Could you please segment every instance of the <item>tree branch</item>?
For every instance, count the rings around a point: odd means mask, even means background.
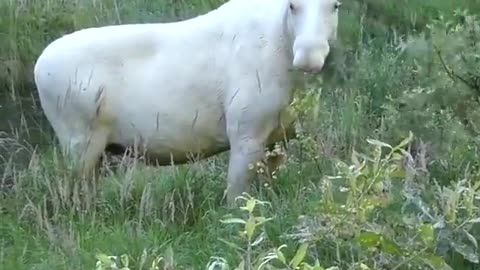
[[[464,83],[467,86],[473,90],[480,94],[480,87],[479,87],[474,83],[473,83],[457,74],[447,66],[442,56],[440,51],[437,46],[434,45],[434,48],[444,69],[449,77],[453,80],[456,81],[457,79]]]

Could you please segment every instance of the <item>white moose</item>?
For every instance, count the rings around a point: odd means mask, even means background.
[[[134,146],[145,154],[147,160],[158,165],[180,164],[188,162],[191,156],[204,158],[230,150],[227,184],[227,201],[230,205],[242,192],[247,191],[253,173],[248,164],[254,164],[262,158],[265,147],[285,138],[285,127],[291,131],[293,122],[284,114],[293,96],[293,69],[311,73],[319,73],[330,50],[330,42],[336,40],[339,2],[335,0],[231,0],[215,10],[191,19],[172,23],[133,24],[107,26],[80,30],[57,39],[46,47],[35,64],[34,77],[43,110],[63,149],[75,162],[78,172],[84,176],[91,176],[103,152],[113,145],[124,147]]]

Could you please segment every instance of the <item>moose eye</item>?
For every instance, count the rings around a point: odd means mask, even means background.
[[[296,8],[294,4],[292,3],[291,2],[289,6],[291,11],[294,11]]]
[[[334,5],[334,10],[338,10],[341,5],[341,2],[336,2]]]

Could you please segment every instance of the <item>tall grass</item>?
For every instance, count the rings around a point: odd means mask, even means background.
[[[223,269],[243,264],[246,270],[264,262],[274,269],[294,269],[294,264],[307,269],[317,261],[319,266],[343,269],[419,269],[426,266],[432,269],[477,269],[478,265],[479,182],[478,153],[478,112],[480,31],[479,19],[468,15],[480,12],[480,3],[474,0],[444,1],[392,1],[366,0],[344,1],[340,17],[340,37],[323,75],[312,79],[307,89],[299,93],[292,107],[299,115],[299,124],[304,131],[289,145],[287,162],[272,182],[260,176],[251,193],[261,202],[250,199],[246,206],[257,206],[251,211],[230,211],[221,207],[227,163],[225,154],[195,164],[172,167],[149,168],[136,161],[122,160],[117,171],[107,163],[103,166],[103,177],[96,188],[73,179],[58,154],[56,140],[42,114],[32,80],[32,67],[36,58],[48,43],[66,33],[86,27],[133,22],[164,22],[192,17],[216,7],[223,2],[211,0],[181,1],[110,0],[106,1],[1,1],[0,7],[0,162],[3,173],[0,178],[0,269],[94,269],[98,259],[98,269],[105,269],[105,255],[128,255],[130,269],[147,269],[156,259],[162,269]],[[398,147],[393,147],[409,136],[414,135]],[[272,205],[268,207],[260,201],[267,201]]]

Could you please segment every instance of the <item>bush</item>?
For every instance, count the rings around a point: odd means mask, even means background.
[[[248,214],[243,217],[233,217],[229,215],[221,222],[225,224],[238,224],[242,226],[238,240],[234,238],[226,244],[240,257],[237,269],[326,269],[320,265],[333,265],[329,269],[425,269],[426,265],[433,269],[453,269],[445,259],[450,251],[456,252],[472,263],[478,263],[477,243],[478,239],[473,232],[475,226],[480,223],[479,185],[470,178],[458,182],[448,187],[441,187],[433,182],[405,149],[414,137],[410,136],[394,147],[376,140],[367,140],[374,147],[368,155],[353,152],[351,165],[338,160],[337,165],[338,175],[323,178],[316,190],[321,193],[321,199],[314,202],[313,208],[305,210],[310,214],[299,217],[299,222],[292,233],[283,235],[298,242],[298,246],[291,258],[281,250],[288,246],[273,247],[263,244],[268,238],[264,225],[269,222],[274,222],[274,218],[267,218],[261,213],[256,216],[256,207],[268,204],[248,196],[240,197],[245,203],[239,208]],[[207,269],[230,269],[231,262],[221,257],[212,256]],[[118,260],[101,254],[97,263],[99,269],[130,269],[112,267],[112,258],[117,265]],[[121,255],[122,266],[126,267],[127,255]],[[171,248],[168,248],[169,262],[173,261]],[[322,254],[335,254],[334,259],[322,256]],[[153,263],[161,261],[157,256]],[[141,264],[146,261],[142,254]],[[170,269],[171,264],[161,269]],[[256,232],[260,228],[261,233]]]

